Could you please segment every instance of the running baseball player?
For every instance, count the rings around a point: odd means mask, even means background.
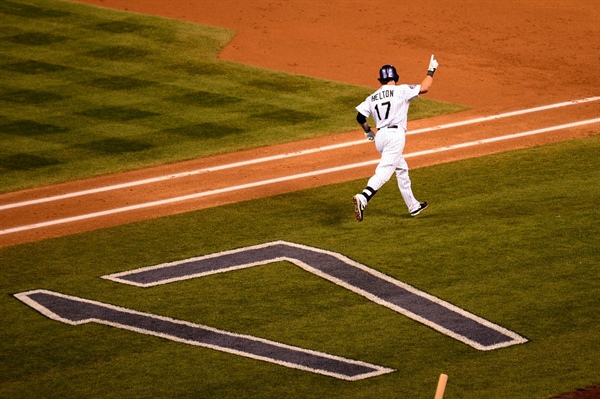
[[[353,196],[355,218],[359,222],[363,220],[364,210],[367,204],[382,186],[396,173],[399,190],[411,216],[416,216],[428,207],[428,202],[419,202],[413,194],[408,171],[408,166],[403,156],[407,126],[408,109],[411,101],[420,95],[428,92],[432,85],[434,73],[438,67],[438,63],[432,54],[430,61],[427,74],[421,83],[416,85],[398,84],[399,77],[395,67],[391,65],[385,65],[380,68],[378,81],[383,85],[355,108],[358,112],[356,119],[364,130],[366,139],[374,141],[381,158],[373,176],[369,179],[366,188],[360,193]],[[367,121],[368,116],[373,116],[377,130],[376,134],[372,131]]]

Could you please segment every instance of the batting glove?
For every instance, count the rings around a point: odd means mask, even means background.
[[[428,75],[433,77],[434,72],[435,72],[439,65],[437,61],[436,59],[435,61],[434,55],[432,55],[430,61],[428,69]]]
[[[365,136],[367,140],[372,141],[374,141],[375,137],[375,133],[371,130],[367,131],[369,132],[365,132]]]

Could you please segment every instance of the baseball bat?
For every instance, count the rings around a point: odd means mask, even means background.
[[[448,377],[446,374],[440,374],[436,392],[435,397],[434,399],[443,399],[443,398]]]

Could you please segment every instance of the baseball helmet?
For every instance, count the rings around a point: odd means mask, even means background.
[[[389,65],[385,64],[387,65],[382,66],[379,71],[379,80],[382,81],[394,80],[396,83],[399,79],[399,75],[397,73],[396,69],[393,65]]]

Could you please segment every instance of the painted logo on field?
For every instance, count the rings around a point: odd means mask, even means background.
[[[259,245],[103,276],[107,280],[142,287],[149,287],[283,261],[289,262],[307,271],[358,294],[376,303],[426,325],[435,330],[479,350],[491,350],[528,342],[524,337],[409,285],[352,260],[338,253],[285,241],[276,241]],[[229,332],[202,325],[192,323],[45,290],[35,290],[14,295],[19,299],[48,317],[72,325],[95,322],[193,345],[201,346],[294,368],[348,380],[358,380],[395,371],[388,368],[324,353],[287,345],[257,337]]]

